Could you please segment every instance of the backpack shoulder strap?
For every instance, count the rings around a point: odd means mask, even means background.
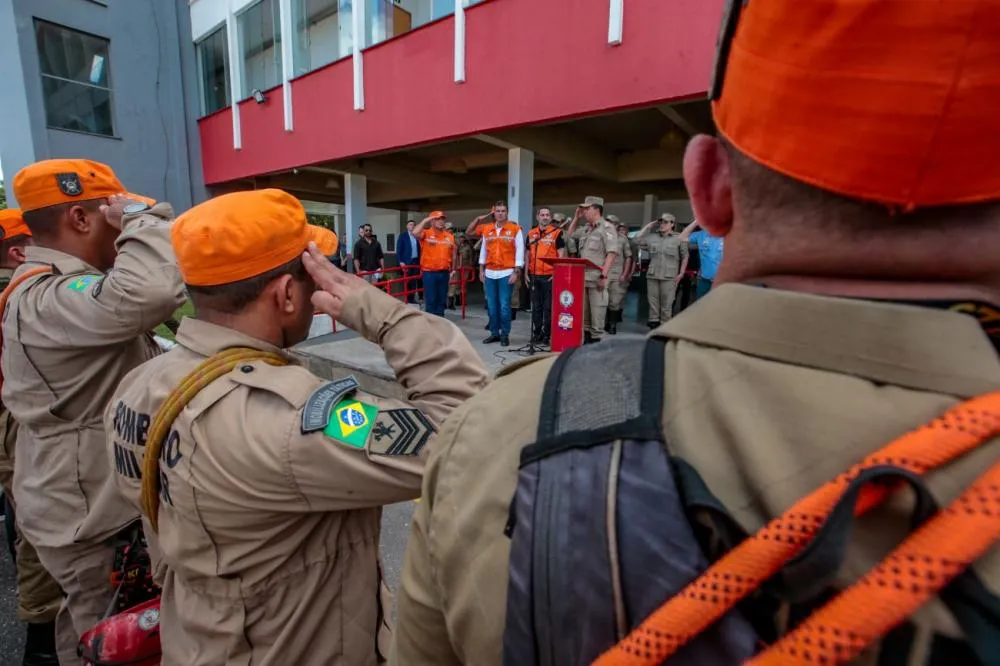
[[[588,663],[624,636],[664,600],[692,580],[708,565],[688,521],[668,452],[661,423],[665,394],[666,341],[615,340],[565,353],[552,365],[543,396],[537,442],[523,450],[507,531],[511,544],[504,650],[505,664],[521,666]],[[745,622],[737,618],[700,639],[690,654],[690,664],[736,663],[751,653],[756,636]]]

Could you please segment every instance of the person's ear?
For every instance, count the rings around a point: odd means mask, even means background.
[[[26,260],[26,254],[23,246],[12,246],[8,248],[8,258],[10,262],[18,265],[24,263]]]
[[[285,274],[276,279],[275,292],[276,305],[281,313],[288,315],[294,314],[296,307],[294,288],[294,278],[289,274]]]
[[[733,210],[732,191],[729,158],[725,148],[717,138],[706,135],[697,135],[689,142],[685,153],[683,165],[684,179],[695,215],[701,227],[714,236],[725,236],[731,231],[733,222]]]
[[[76,232],[85,235],[89,234],[93,226],[92,222],[88,216],[86,209],[78,204],[70,207],[66,214],[71,228]]]

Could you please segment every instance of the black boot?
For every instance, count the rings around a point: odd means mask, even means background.
[[[606,331],[612,335],[617,335],[617,325],[620,320],[620,311],[614,310],[609,310],[607,316],[607,322]]]
[[[55,643],[55,622],[38,624],[34,623],[28,624],[23,661],[23,666],[59,666]]]

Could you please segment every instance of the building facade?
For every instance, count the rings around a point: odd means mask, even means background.
[[[383,244],[407,221],[435,208],[453,212],[459,221],[497,200],[508,200],[512,217],[526,224],[539,204],[568,210],[586,194],[601,195],[634,226],[662,211],[685,209],[680,157],[691,134],[713,129],[705,97],[723,0],[396,0],[6,0],[0,8],[0,81],[15,103],[0,105],[0,161],[8,175],[32,160],[55,156],[85,156],[111,163],[131,189],[173,201],[180,210],[217,192],[272,186],[295,192],[313,212],[334,215],[340,233],[351,239],[362,220],[374,219]]]

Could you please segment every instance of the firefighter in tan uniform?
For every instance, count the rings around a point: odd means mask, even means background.
[[[151,529],[157,530],[164,573],[161,619],[163,666],[282,665],[375,664],[388,652],[391,609],[379,562],[381,506],[418,497],[429,438],[447,414],[486,385],[487,372],[465,337],[447,320],[420,312],[326,262],[316,247],[303,258],[310,236],[304,209],[295,197],[274,189],[228,194],[198,205],[177,219],[172,234],[178,262],[198,314],[182,322],[174,350],[134,370],[122,382],[104,417],[110,458],[124,461],[116,475],[118,487],[134,508],[141,505]],[[305,339],[315,306],[382,346],[411,402],[384,399],[361,392],[353,376],[331,382],[315,376],[283,350]],[[193,370],[226,351],[240,355],[214,377],[204,373],[160,430],[150,426],[168,397]]]
[[[1000,95],[1000,3],[886,3],[881,0],[735,1],[724,40],[712,103],[720,136],[696,136],[687,147],[684,177],[698,220],[708,232],[728,238],[715,290],[650,335],[666,340],[664,421],[671,457],[691,464],[740,526],[750,533],[888,442],[938,417],[960,401],[1000,389],[1000,261],[1000,173],[995,108]],[[439,433],[414,521],[399,592],[398,628],[392,662],[401,666],[500,665],[502,661],[510,546],[505,530],[523,448],[535,441],[545,381],[556,358],[521,365],[458,410]],[[975,656],[952,614],[934,597],[888,640],[872,645],[856,663],[947,664],[995,663]],[[840,582],[857,580],[906,536],[914,500],[908,491],[856,521]],[[924,477],[931,494],[943,507],[1000,458],[1000,441],[995,440]],[[972,568],[983,585],[979,609],[995,618],[1000,582],[1000,548],[994,545]],[[821,635],[812,652],[781,663],[836,663]],[[996,619],[980,635],[979,645],[996,649]],[[647,664],[639,652],[630,663]],[[932,40],[935,48],[912,48]],[[844,60],[846,52],[865,56]]]
[[[37,552],[17,529],[15,542],[18,596],[18,619],[27,624],[23,665],[29,666],[58,665],[55,651],[54,623],[62,601],[63,593],[58,584],[39,562]],[[0,209],[0,290],[6,289],[15,271],[25,260],[25,248],[31,244],[31,232],[23,220],[20,209]],[[0,483],[11,507],[16,507],[13,492],[13,479],[17,425],[6,408],[0,402]]]
[[[12,281],[32,272],[30,277],[12,290],[3,317],[2,400],[19,425],[14,481],[18,523],[25,538],[35,547],[41,562],[66,593],[56,623],[59,659],[62,664],[80,663],[75,651],[79,636],[102,618],[114,594],[108,580],[115,560],[116,538],[138,519],[138,513],[124,501],[113,486],[101,424],[104,409],[118,382],[127,372],[160,352],[150,333],[183,302],[183,293],[169,241],[170,206],[131,202],[116,196],[126,191],[108,166],[85,160],[48,160],[25,167],[13,177],[13,190],[34,240]]]
[[[579,243],[580,258],[589,260],[601,268],[585,270],[584,319],[585,343],[597,343],[603,338],[609,300],[609,275],[619,250],[619,243],[614,226],[603,217],[604,209],[604,201],[601,197],[588,196],[583,203],[578,206],[567,233],[572,238],[581,219],[586,221]]]
[[[610,271],[608,280],[609,300],[607,315],[604,331],[613,335],[617,333],[617,327],[622,321],[622,313],[625,299],[627,295],[634,265],[631,245],[627,235],[627,227],[614,215],[608,215],[606,218],[608,222],[615,226],[618,249]]]
[[[664,212],[660,217],[644,226],[638,235],[640,241],[647,244],[650,259],[647,271],[647,293],[649,306],[648,327],[655,328],[671,319],[678,284],[683,278],[689,259],[688,242],[678,234],[674,233],[675,219],[673,215]],[[653,226],[657,226],[657,233],[651,234]]]

